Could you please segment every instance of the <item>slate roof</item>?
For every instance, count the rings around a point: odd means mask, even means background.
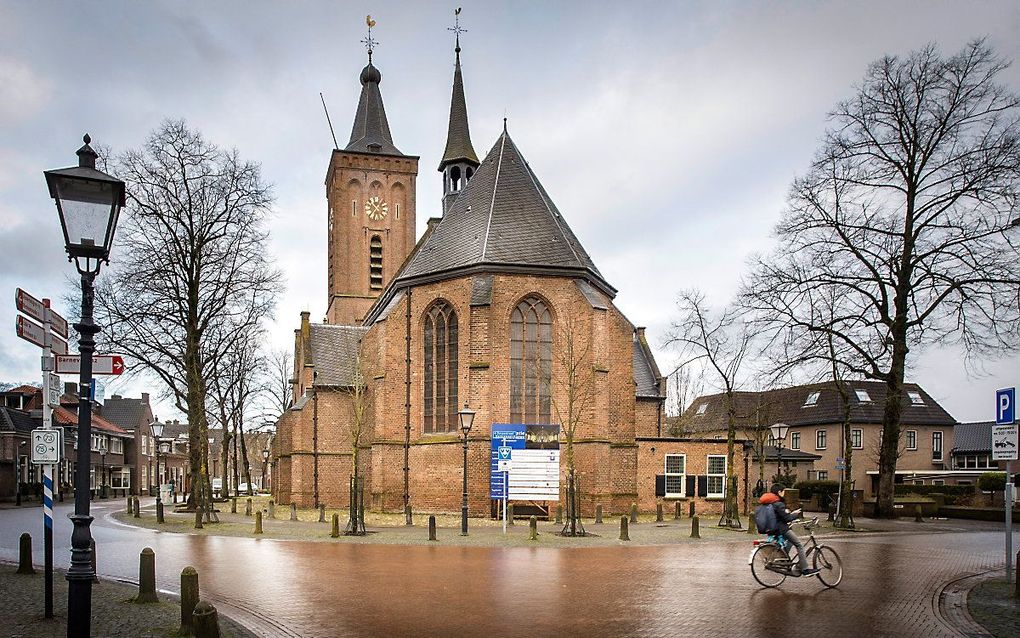
[[[792,426],[842,423],[843,409],[839,395],[830,381],[759,392],[738,392],[735,396],[738,428],[755,425],[756,410],[760,410],[764,421],[771,423],[782,422]],[[905,383],[901,423],[905,425],[954,425],[957,421],[917,384]],[[847,381],[845,385],[850,388],[850,420],[856,424],[881,424],[887,385],[878,381]],[[709,432],[727,429],[724,393],[697,397],[680,418],[688,432]],[[907,392],[919,393],[924,405],[914,405]],[[857,389],[865,390],[871,398],[870,402],[860,400],[855,393]],[[807,399],[814,391],[819,393],[816,404],[804,406]],[[697,414],[699,407],[707,403],[707,407],[702,415]]]
[[[318,386],[349,387],[353,385],[356,377],[356,362],[362,337],[368,329],[367,327],[324,324],[310,324],[310,337],[312,357],[315,367],[316,375],[313,385]]]
[[[582,276],[611,297],[617,292],[604,279],[569,227],[505,129],[467,185],[441,220],[427,236],[391,283],[391,290],[417,281],[440,280],[460,276],[467,270]]]
[[[983,422],[957,423],[954,428],[954,446],[951,453],[991,453],[992,426],[994,421]]]
[[[636,387],[636,396],[641,397],[661,399],[665,396],[664,389],[660,384],[661,377],[653,356],[645,341],[635,333],[633,344],[633,374]]]
[[[348,151],[394,155],[404,155],[394,146],[388,123],[379,86],[382,74],[370,61],[360,74],[362,89],[349,143],[344,150]]]
[[[788,447],[784,447],[782,451],[782,459],[785,461],[815,461],[821,459],[822,456],[798,450],[793,450]],[[763,449],[766,462],[779,462],[779,451],[777,446],[765,446]]]
[[[104,402],[101,412],[103,418],[127,430],[135,430],[150,423],[152,416],[147,403],[143,403],[142,398],[111,397]]]
[[[448,130],[447,144],[438,170],[442,171],[448,164],[460,161],[465,161],[477,166],[479,161],[471,142],[460,60],[460,49],[459,42],[456,48],[456,60]]]
[[[13,431],[25,434],[29,433],[34,429],[41,427],[41,420],[34,419],[26,412],[12,408],[0,407],[0,430],[7,431]]]

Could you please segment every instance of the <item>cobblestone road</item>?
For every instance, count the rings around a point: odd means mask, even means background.
[[[104,574],[134,578],[139,550],[148,545],[156,550],[159,587],[176,590],[179,571],[189,563],[200,570],[203,594],[263,635],[296,635],[312,637],[379,636],[675,636],[679,635],[792,637],[925,636],[965,636],[946,621],[939,609],[940,588],[955,579],[1002,566],[1002,532],[978,531],[963,533],[857,535],[832,541],[844,559],[845,580],[837,590],[825,590],[816,579],[790,579],[778,590],[763,590],[752,578],[747,565],[750,537],[735,535],[735,540],[659,546],[558,549],[341,544],[169,534],[124,527],[102,516],[118,505],[112,502],[95,508],[94,534],[99,548],[99,571]],[[0,557],[14,557],[25,511],[0,511]],[[69,526],[64,519],[55,532],[57,561],[65,562]]]

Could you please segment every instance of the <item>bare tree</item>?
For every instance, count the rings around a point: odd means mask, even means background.
[[[350,399],[351,411],[348,432],[352,462],[352,474],[350,478],[350,490],[349,521],[345,530],[345,535],[364,535],[366,532],[364,520],[363,481],[360,468],[360,451],[367,433],[366,423],[370,407],[370,399],[364,373],[364,368],[361,350],[361,343],[359,339],[355,352],[350,383],[345,390]]]
[[[738,309],[730,307],[716,314],[712,311],[701,292],[693,289],[679,293],[677,303],[679,318],[673,322],[666,343],[675,347],[680,351],[683,367],[699,360],[704,363],[707,377],[717,382],[724,395],[727,418],[727,462],[723,513],[718,525],[735,528],[741,528],[737,495],[737,477],[734,465],[734,457],[737,411],[734,395],[743,381],[742,366],[749,351],[752,335],[748,325],[740,317]]]
[[[694,399],[704,393],[704,377],[702,371],[696,371],[694,366],[687,365],[678,367],[668,375],[666,411],[667,415],[667,435],[675,437],[681,437],[689,434],[689,424],[685,418],[685,411]]]
[[[1020,99],[995,81],[1007,64],[979,39],[946,59],[932,45],[903,58],[888,56],[871,65],[855,96],[839,104],[830,117],[833,123],[810,170],[791,186],[788,209],[776,230],[780,242],[774,254],[759,260],[749,291],[760,317],[808,333],[830,335],[848,375],[884,381],[886,388],[879,470],[878,515],[894,517],[893,498],[905,374],[912,355],[933,344],[962,344],[970,357],[1000,354],[1020,346],[1020,248],[1017,241],[1020,206]],[[832,313],[814,311],[813,305],[835,299]]]
[[[282,277],[270,264],[264,220],[271,203],[270,189],[263,183],[258,165],[240,160],[236,151],[222,151],[180,121],[167,121],[154,131],[141,150],[126,152],[117,162],[117,172],[127,183],[129,204],[118,231],[117,259],[97,292],[97,309],[107,347],[124,353],[162,382],[165,395],[188,415],[190,468],[192,488],[189,503],[201,512],[210,497],[207,463],[207,392],[216,361],[235,349],[244,332],[237,328],[256,324],[270,316]]]
[[[293,363],[293,357],[291,351],[286,349],[278,349],[271,352],[268,358],[267,371],[267,376],[265,380],[265,392],[268,397],[268,412],[267,417],[275,421],[292,406],[292,378],[294,374]]]

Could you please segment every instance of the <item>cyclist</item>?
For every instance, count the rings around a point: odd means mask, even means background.
[[[784,501],[785,487],[780,484],[773,484],[769,491],[760,497],[759,502],[764,506],[771,506],[775,514],[775,523],[773,529],[758,531],[784,537],[796,547],[798,555],[798,565],[792,576],[806,576],[818,573],[819,569],[809,568],[807,562],[803,543],[790,528],[789,523],[799,518],[802,512],[799,508],[793,511],[788,511]]]

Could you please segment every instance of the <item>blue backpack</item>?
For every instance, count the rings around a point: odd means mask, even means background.
[[[754,516],[755,525],[759,533],[764,534],[770,534],[774,533],[778,527],[778,523],[775,510],[772,504],[762,504],[756,508]]]

